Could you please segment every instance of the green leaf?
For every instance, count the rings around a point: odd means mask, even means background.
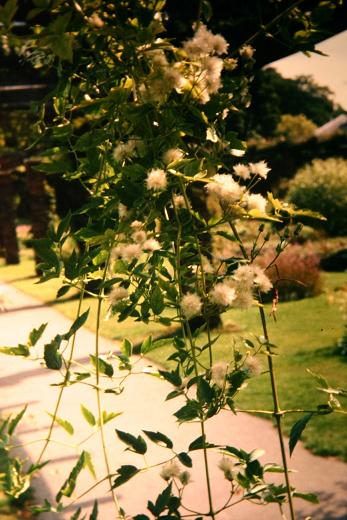
[[[61,220],[58,226],[56,234],[57,235],[57,239],[59,242],[65,232],[67,232],[69,228],[71,220],[71,211],[69,210],[65,217]]]
[[[93,477],[95,480],[96,478],[96,474],[91,454],[89,452],[85,451],[85,465]]]
[[[84,313],[79,316],[73,323],[69,330],[63,337],[65,340],[69,340],[71,336],[73,336],[77,331],[77,330],[83,326],[87,319],[89,314],[89,309],[87,309]]]
[[[14,432],[18,424],[22,418],[26,411],[27,407],[27,404],[10,422],[8,428],[8,434],[11,436]]]
[[[20,344],[16,347],[0,347],[0,353],[7,354],[5,355],[23,356],[28,357],[30,354],[29,346]]]
[[[124,338],[122,343],[121,346],[121,352],[126,356],[129,358],[132,354],[133,349],[133,345],[131,341],[129,339],[125,338]]]
[[[71,288],[72,287],[68,285],[64,285],[58,289],[56,297],[57,299],[61,297],[66,295],[67,293]]]
[[[189,400],[186,405],[185,405],[181,408],[174,414],[180,422],[183,422],[190,421],[197,418],[199,415],[199,406],[197,401],[193,400]]]
[[[94,503],[92,512],[89,518],[89,520],[97,520],[98,514],[98,504],[96,499],[94,502]]]
[[[150,306],[154,313],[154,314],[159,315],[162,313],[165,308],[164,299],[163,297],[162,292],[159,286],[156,286],[152,292],[150,299]]]
[[[90,426],[95,426],[96,422],[95,415],[94,417],[93,413],[82,404],[80,405],[82,414]]]
[[[147,450],[147,446],[145,440],[140,436],[136,437],[126,432],[121,431],[116,429],[117,430],[115,430],[119,439],[123,442],[129,446],[129,451],[132,451],[139,454],[144,454]]]
[[[168,448],[171,449],[173,448],[173,442],[167,436],[160,432],[155,432],[146,430],[142,430],[148,438],[155,443],[161,445],[163,445]]]
[[[181,463],[187,467],[192,467],[192,460],[190,456],[186,453],[184,452],[180,452],[182,453],[177,454],[177,456]]]
[[[167,371],[159,370],[159,374],[166,380],[168,381],[173,385],[177,387],[180,387],[182,384],[182,380],[180,376],[177,371],[173,371],[169,372]]]
[[[315,413],[311,412],[295,423],[294,424],[291,429],[290,434],[289,443],[289,447],[290,455],[291,455],[306,426],[314,414]]]
[[[201,377],[200,377],[197,382],[197,397],[200,402],[205,403],[210,403],[212,400],[214,396],[214,392],[206,380]]]
[[[79,520],[81,512],[82,512],[82,509],[79,507],[75,512],[71,518],[70,520]]]
[[[313,372],[309,369],[307,369],[307,371],[316,381],[322,388],[327,389],[329,388],[329,385],[326,379],[322,376]]]
[[[157,498],[154,507],[156,517],[157,516],[161,514],[167,506],[169,502],[171,495],[172,483],[170,483],[164,490],[163,492],[159,494]]]
[[[293,493],[293,497],[295,497],[300,498],[312,503],[317,504],[319,503],[319,499],[318,498],[315,494],[311,493],[302,493],[294,491]]]
[[[2,6],[0,6],[0,22],[2,22],[6,28],[7,27],[8,27],[12,21],[17,10],[18,9],[17,0],[7,0],[7,2]]]
[[[117,469],[117,471],[118,477],[116,478],[112,487],[112,489],[113,489],[123,484],[129,480],[137,474],[140,470],[136,467],[132,465],[124,465]]]
[[[112,365],[101,358],[96,358],[95,356],[90,354],[90,358],[94,367],[96,368],[98,363],[99,372],[102,374],[112,377],[114,373],[114,370]]]
[[[102,414],[103,424],[105,424],[109,422],[113,419],[121,415],[122,415],[123,412],[108,412],[104,410],[103,410]],[[100,426],[100,419],[98,422],[98,426]]]
[[[38,329],[34,328],[30,333],[29,335],[28,346],[35,346],[38,341],[41,337],[47,326],[47,322],[43,324],[42,323]]]
[[[72,494],[76,486],[77,478],[79,474],[85,466],[85,452],[83,451],[80,456],[77,462],[73,468],[69,476],[61,488],[56,496],[56,501],[60,503],[62,496],[70,497]]]
[[[44,358],[47,368],[55,370],[59,370],[62,366],[62,357],[59,351],[60,346],[62,341],[62,336],[57,335],[52,341],[44,346]]]
[[[206,437],[202,435],[193,441],[191,443],[189,446],[188,451],[191,451],[203,449],[204,447],[207,448],[212,448],[216,446],[205,441],[204,443],[205,438]]]
[[[50,412],[46,412],[54,421],[55,422],[61,426],[69,435],[73,435],[74,433],[74,429],[72,425],[69,421],[63,419],[57,416],[55,416],[51,413]]]
[[[143,342],[140,349],[141,354],[144,355],[148,352],[152,350],[152,336],[148,336]]]
[[[45,37],[41,39],[42,45],[49,47],[54,54],[62,60],[66,60],[67,61],[72,62],[73,54],[73,35],[66,33],[60,34],[52,34]]]

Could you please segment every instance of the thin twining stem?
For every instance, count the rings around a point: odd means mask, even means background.
[[[180,253],[182,233],[182,226],[175,203],[173,202],[174,210],[178,228],[177,233],[176,242],[174,245],[174,251],[176,256],[175,267],[175,276],[179,291],[180,298],[182,298],[183,292],[181,281],[180,266],[181,260]],[[215,520],[215,515],[214,511],[212,494],[208,460],[207,449],[204,441],[203,450],[204,464],[209,506],[209,516],[214,520]],[[195,346],[190,327],[189,322],[182,314],[179,307],[178,311],[181,319],[184,324],[183,329],[185,335],[187,334],[193,361],[194,371],[196,377],[199,375],[198,364],[196,356]],[[204,440],[206,437],[205,431],[204,418],[199,419],[201,431]],[[181,191],[185,194],[184,190]]]
[[[60,387],[58,396],[54,410],[47,437],[37,460],[38,465],[40,463],[49,444],[52,436],[54,426],[59,409],[61,404],[62,398],[64,391],[68,384],[70,374],[70,370],[73,360],[76,338],[76,331],[72,338],[72,342],[69,357],[66,364],[66,369],[64,378],[62,386]],[[84,290],[82,289],[80,293],[78,308],[77,313],[77,319],[80,314],[84,296]]]
[[[281,455],[287,490],[287,494],[290,512],[290,516],[291,520],[295,520],[295,515],[289,477],[289,472],[283,434],[281,421],[283,414],[280,409],[276,380],[272,355],[269,345],[269,337],[264,309],[262,303],[260,290],[258,294],[259,304],[259,311],[267,353],[267,357],[269,370],[274,410],[273,415],[275,418],[278,435],[279,439]],[[229,224],[237,241],[245,260],[250,261],[249,256],[244,246],[234,222],[229,221]]]

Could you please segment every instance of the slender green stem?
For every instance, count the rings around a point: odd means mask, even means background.
[[[73,336],[72,341],[69,357],[66,366],[66,370],[64,378],[63,385],[60,387],[58,396],[55,407],[53,413],[52,421],[51,421],[47,437],[37,460],[38,465],[42,459],[45,452],[50,442],[52,435],[54,426],[58,413],[62,399],[64,391],[67,386],[70,374],[70,370],[73,360],[73,356],[75,347],[76,337],[76,331]],[[82,288],[80,295],[77,313],[77,318],[80,314],[83,300],[84,296],[84,291]]]
[[[272,26],[279,22],[282,18],[288,14],[294,9],[300,5],[305,0],[298,0],[295,2],[283,11],[280,13],[264,26],[263,26],[244,42],[239,48],[243,47],[244,45],[248,45],[250,44],[262,34],[266,34]],[[237,53],[238,49],[237,49],[231,54],[232,56]]]
[[[215,515],[214,511],[212,494],[207,449],[205,443],[206,435],[205,430],[204,419],[200,418],[199,422],[200,422],[201,433],[204,440],[203,450],[204,464],[209,506],[209,516],[214,520],[215,520]],[[176,219],[178,227],[176,243],[174,245],[174,250],[176,254],[175,270],[176,282],[178,286],[180,298],[182,297],[183,293],[180,274],[180,251],[181,243],[182,227],[177,210],[173,201]],[[189,324],[189,321],[180,314],[180,318],[185,324],[182,330],[186,331],[188,337],[193,363],[195,376],[197,377],[199,373],[194,341]]]
[[[274,410],[273,415],[275,418],[279,440],[282,462],[284,470],[290,514],[291,520],[295,520],[295,514],[290,484],[288,467],[281,421],[283,414],[280,409],[277,387],[273,362],[272,355],[269,345],[270,344],[265,314],[261,299],[260,290],[258,295],[259,299],[259,311],[264,337],[266,341],[266,346],[268,363]],[[230,220],[229,224],[239,245],[241,251],[245,259],[249,261],[249,256],[244,246],[237,229],[234,223]]]
[[[104,460],[105,465],[111,490],[112,498],[119,517],[123,518],[116,494],[115,490],[112,485],[112,480],[109,460],[104,430],[102,406],[100,384],[100,368],[99,364],[100,344],[100,323],[102,304],[104,298],[103,289],[102,287],[98,296],[98,300],[96,320],[95,343],[96,373],[95,377],[96,381],[96,385],[95,390],[97,399],[98,417],[100,428],[100,435]],[[104,269],[103,277],[102,281],[105,281],[110,259],[112,246],[110,246],[110,250],[108,256]]]

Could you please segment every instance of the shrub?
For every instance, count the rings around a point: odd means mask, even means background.
[[[275,263],[268,268],[266,272],[272,282],[277,289],[280,301],[285,301],[305,298],[317,295],[321,292],[322,285],[319,267],[319,257],[311,248],[303,247],[299,245],[292,245],[287,248],[276,261]],[[275,256],[275,252],[269,249],[259,261],[262,267],[268,266]]]
[[[347,161],[341,158],[330,158],[325,160],[316,159],[299,170],[294,178],[289,184],[288,197],[291,202],[300,207],[320,212],[328,220],[322,224],[328,233],[334,236],[342,235],[346,234],[347,226]]]
[[[298,115],[285,114],[281,116],[281,120],[277,126],[276,133],[280,136],[292,143],[301,143],[306,141],[313,137],[316,126],[312,121],[302,114]]]

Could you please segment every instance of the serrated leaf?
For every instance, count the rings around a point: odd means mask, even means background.
[[[55,416],[51,413],[50,412],[46,412],[54,421],[55,422],[61,426],[69,435],[73,435],[74,433],[74,429],[72,425],[69,421],[63,419],[57,416]]]
[[[60,503],[62,496],[70,497],[72,494],[76,486],[77,478],[79,474],[82,470],[85,464],[85,452],[83,451],[80,456],[77,462],[73,468],[69,476],[61,488],[56,496],[56,501]]]
[[[185,452],[180,452],[182,453],[177,454],[177,456],[181,463],[187,467],[192,467],[192,460],[190,456]]]
[[[55,370],[59,370],[62,366],[62,357],[59,351],[60,346],[63,338],[58,334],[52,341],[44,346],[44,358],[47,368]]]
[[[156,500],[154,507],[156,516],[161,514],[167,506],[169,502],[171,495],[172,483],[170,483],[164,490],[163,492],[159,494]]]
[[[94,355],[90,354],[90,358],[94,367],[96,368],[98,363],[99,373],[109,376],[107,377],[112,377],[114,373],[114,370],[112,365],[101,358],[96,358]]]
[[[203,449],[204,447],[207,448],[212,448],[217,446],[215,445],[207,442],[205,441],[204,443],[205,436],[199,436],[198,438],[191,442],[191,443],[189,446],[188,451],[191,451]]]
[[[0,347],[0,353],[8,355],[21,356],[27,357],[30,355],[30,351],[28,347],[28,346],[20,344],[16,347]]]
[[[188,402],[175,413],[174,414],[180,422],[184,422],[193,420],[194,419],[198,418],[199,414],[199,406],[197,401],[193,400],[189,400]]]
[[[96,422],[95,415],[94,417],[93,413],[82,404],[80,406],[82,414],[90,426],[95,426]]]
[[[153,442],[160,445],[163,445],[168,448],[171,449],[173,448],[173,444],[171,440],[167,436],[160,432],[155,432],[146,430],[142,430],[148,438]]]
[[[129,450],[139,454],[143,454],[146,453],[147,449],[147,445],[144,439],[140,436],[136,437],[126,432],[115,429],[116,433],[119,439],[127,445],[129,446]]]
[[[292,454],[294,449],[304,430],[306,426],[314,414],[314,413],[311,412],[295,423],[294,424],[291,429],[290,434],[289,443],[289,447],[290,455]]]
[[[117,469],[117,471],[118,477],[116,478],[112,487],[112,489],[118,487],[126,482],[136,475],[140,470],[136,467],[132,465],[124,465]]]
[[[41,337],[47,326],[47,323],[43,323],[45,324],[41,324],[37,329],[35,328],[31,331],[29,335],[28,346],[35,346],[38,341]]]
[[[14,432],[18,424],[24,415],[26,411],[27,407],[27,405],[11,420],[10,420],[8,428],[8,434],[11,436]]]

